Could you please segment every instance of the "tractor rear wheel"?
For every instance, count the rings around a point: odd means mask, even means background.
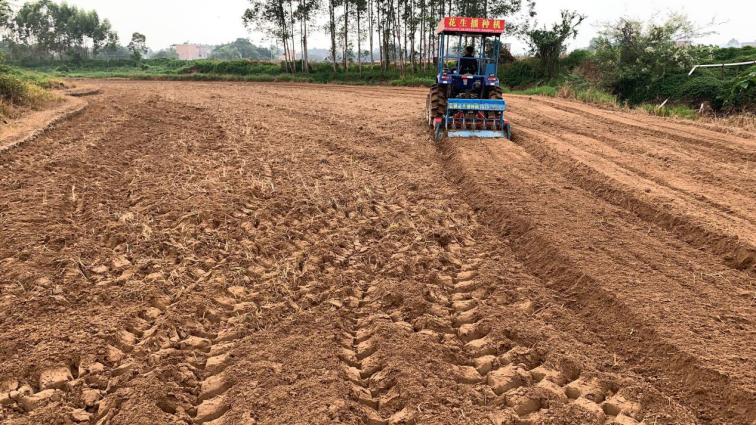
[[[493,100],[503,100],[503,93],[501,88],[497,86],[488,88],[487,93],[487,98]],[[506,137],[508,140],[512,140],[511,132],[511,128],[509,123],[505,121],[504,128],[506,132]],[[496,113],[489,113],[489,118],[497,119]]]
[[[503,94],[502,89],[498,86],[492,86],[494,87],[489,87],[487,90],[487,98],[493,100],[502,100],[503,98]]]
[[[486,98],[492,100],[503,100],[503,94],[502,89],[498,86],[492,86],[487,88],[486,93]],[[488,117],[489,119],[493,119],[497,118],[497,113],[489,112]]]
[[[432,128],[434,123],[434,119],[446,116],[447,102],[445,87],[434,84],[431,87],[427,100],[427,104],[426,108],[428,125]]]

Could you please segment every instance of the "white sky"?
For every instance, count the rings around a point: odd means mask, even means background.
[[[240,37],[249,37],[253,43],[269,45],[262,34],[246,31],[240,18],[249,4],[246,0],[69,0],[68,3],[87,9],[97,10],[101,18],[109,18],[124,44],[128,42],[133,32],[138,31],[146,35],[148,45],[155,51],[177,43],[189,42],[214,45],[232,41]],[[588,15],[577,39],[571,42],[570,48],[586,47],[595,34],[598,23],[617,19],[622,16],[644,19],[663,16],[670,11],[685,12],[696,23],[705,24],[714,19],[721,24],[712,29],[719,33],[697,41],[714,44],[723,44],[733,38],[741,42],[756,41],[756,0],[719,0],[715,2],[699,0],[572,0],[568,2],[556,0],[536,0],[537,22],[550,24],[558,19],[560,9],[569,8]],[[329,41],[323,31],[311,33],[310,47],[327,49]],[[521,41],[512,38],[514,52],[520,52],[525,47]],[[16,0],[16,4],[24,0]]]

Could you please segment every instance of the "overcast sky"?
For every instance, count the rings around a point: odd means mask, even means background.
[[[101,17],[110,19],[123,44],[127,43],[133,32],[138,31],[146,35],[148,45],[155,51],[173,44],[187,42],[215,45],[235,40],[240,37],[248,37],[256,44],[270,44],[261,33],[247,32],[242,23],[241,16],[249,4],[248,0],[68,0],[68,3],[87,9],[96,9]],[[569,8],[588,15],[577,39],[571,42],[570,48],[586,47],[595,34],[598,23],[613,20],[623,16],[645,19],[663,16],[671,11],[685,12],[697,23],[704,24],[714,19],[721,24],[712,29],[719,33],[698,41],[722,45],[734,37],[741,42],[756,41],[756,0],[720,0],[715,2],[698,0],[574,0],[568,2],[556,0],[535,0],[539,23],[551,23],[558,19],[560,9]],[[327,48],[329,41],[325,34],[317,32],[312,34],[311,47]],[[512,39],[513,49],[517,53],[523,49],[522,42]]]

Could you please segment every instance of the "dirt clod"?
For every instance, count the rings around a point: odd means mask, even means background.
[[[70,381],[74,379],[69,368],[65,367],[58,367],[45,370],[41,373],[39,380],[39,390],[56,389],[65,389]]]
[[[26,412],[30,412],[54,400],[62,398],[61,392],[55,389],[48,389],[34,394],[21,396],[19,402],[21,406]]]

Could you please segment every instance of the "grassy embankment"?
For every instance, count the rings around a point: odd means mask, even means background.
[[[63,82],[43,74],[26,70],[0,65],[0,116],[4,122],[8,118],[17,118],[29,110],[39,110],[57,102],[61,102],[63,98],[51,91],[51,89],[63,87]]]
[[[309,74],[300,73],[293,75],[286,73],[281,64],[241,60],[237,61],[216,61],[204,60],[188,62],[166,59],[157,59],[138,62],[127,60],[99,61],[90,61],[79,64],[44,63],[29,66],[34,71],[57,77],[88,78],[121,78],[149,80],[204,81],[290,82],[365,85],[385,85],[419,87],[429,87],[435,80],[431,70],[425,75],[403,75],[397,70],[382,72],[378,66],[363,65],[361,74],[358,65],[352,65],[348,76],[341,68],[335,73],[331,64],[313,64]],[[557,85],[539,85],[521,90],[510,90],[506,87],[521,84],[523,79],[514,78],[505,71],[520,64],[518,63],[502,68],[502,84],[508,92],[518,94],[550,96],[557,96],[574,99],[593,104],[619,106],[618,98],[595,88],[577,89],[565,84]],[[539,83],[537,79],[527,78],[526,82],[531,85]]]
[[[538,86],[521,90],[507,90],[504,92],[514,94],[536,96],[556,97],[575,100],[585,103],[606,107],[619,109],[643,111],[651,115],[667,117],[673,117],[692,120],[696,118],[696,111],[690,107],[684,105],[680,105],[668,107],[645,103],[632,107],[627,103],[623,103],[615,96],[594,88],[582,89],[576,89],[567,84],[563,84],[559,86]]]
[[[715,117],[737,117],[739,122],[748,122],[751,129],[756,121],[753,115],[756,109],[756,66],[720,68],[700,68],[689,76],[690,67],[673,67],[651,80],[643,80],[628,72],[613,77],[601,72],[601,68],[606,69],[605,59],[591,51],[576,50],[561,59],[559,76],[548,79],[539,60],[535,58],[519,59],[503,67],[500,73],[501,84],[509,87],[511,93],[569,98],[603,106],[626,109],[635,109],[649,114],[686,119],[696,119],[698,109],[705,101],[716,113]],[[745,62],[756,59],[756,47],[737,48],[695,47],[688,53],[694,57],[693,63],[704,64]]]
[[[22,64],[29,69],[49,75],[59,77],[88,78],[122,78],[152,80],[227,81],[321,83],[363,85],[386,85],[423,87],[432,85],[433,77],[430,72],[426,75],[403,75],[398,70],[380,71],[379,66],[362,65],[362,72],[357,64],[349,66],[348,76],[341,67],[335,73],[331,64],[323,63],[312,63],[309,74],[301,73],[301,61],[297,63],[298,71],[295,75],[287,73],[280,63],[261,62],[242,60],[227,61],[209,60],[201,60],[189,62],[167,59],[155,59],[136,62],[131,60],[89,61],[78,64],[62,64],[54,62]]]

